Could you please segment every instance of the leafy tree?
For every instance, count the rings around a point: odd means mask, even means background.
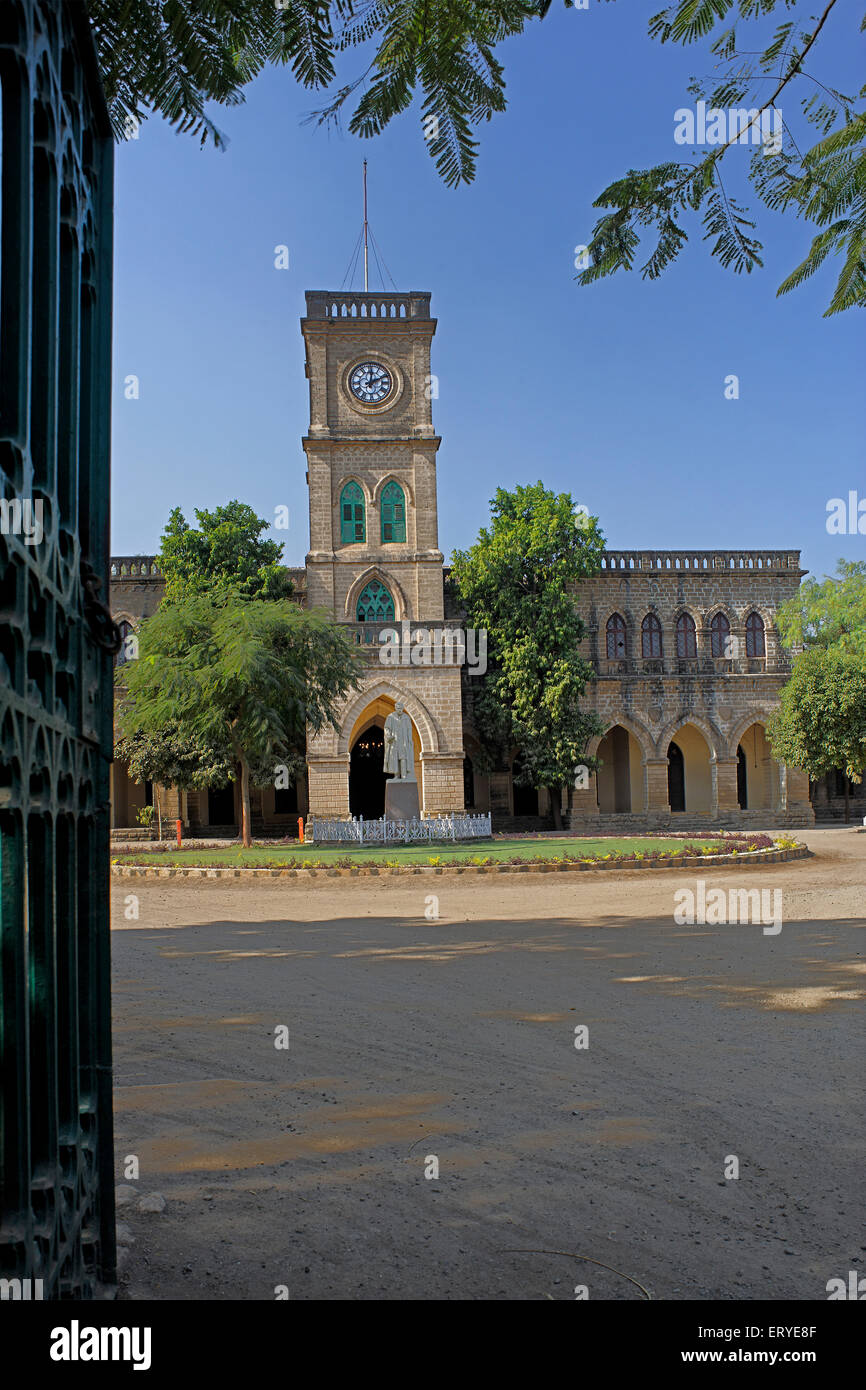
[[[792,213],[819,228],[804,259],[783,281],[776,293],[785,294],[813,275],[830,255],[841,258],[842,268],[825,317],[866,303],[866,110],[854,110],[855,96],[844,94],[816,76],[813,64],[819,40],[839,0],[828,0],[818,18],[804,0],[678,0],[649,19],[649,35],[662,43],[692,44],[712,37],[713,83],[691,79],[690,96],[706,102],[708,118],[717,110],[744,113],[734,132],[714,120],[714,148],[689,162],[667,160],[648,169],[630,170],[601,193],[593,206],[610,209],[596,223],[578,281],[584,285],[633,266],[640,239],[638,228],[655,227],[657,242],[641,268],[642,277],[656,280],[676,258],[688,239],[681,218],[702,211],[705,241],[712,241],[711,254],[737,273],[762,265],[760,241],[753,235],[756,224],[722,181],[722,165],[731,166],[730,147],[751,141],[755,129],[763,136],[751,156],[749,178],[760,200],[771,210]],[[801,91],[802,129],[795,131],[788,113],[796,90]],[[773,12],[786,14],[771,36],[759,34],[763,23]],[[740,41],[738,25],[757,23],[759,36]],[[802,137],[810,124],[822,137],[808,149]],[[779,101],[785,93],[784,118]]]
[[[553,0],[87,0],[112,122],[118,138],[127,138],[150,111],[219,148],[228,143],[206,112],[208,102],[231,106],[244,100],[244,88],[269,64],[289,66],[299,84],[324,92],[334,88],[338,55],[364,48],[364,68],[334,89],[330,101],[309,119],[336,122],[360,88],[362,93],[348,119],[350,132],[373,138],[418,98],[424,142],[447,185],[471,182],[476,166],[478,126],[506,107],[504,70],[495,47],[548,14]],[[750,177],[758,196],[769,208],[802,217],[818,229],[804,261],[781,283],[779,294],[798,286],[832,256],[843,261],[828,315],[866,302],[866,114],[812,66],[823,36],[844,10],[838,0],[828,0],[816,19],[807,0],[677,0],[649,20],[649,35],[662,43],[707,43],[714,75],[712,91],[694,79],[689,92],[714,106],[747,110],[759,120],[803,86],[802,115],[822,136],[810,149],[785,117],[783,144],[774,154],[754,153]],[[601,193],[595,206],[611,208],[596,225],[580,280],[584,284],[633,266],[641,227],[657,227],[657,244],[642,268],[643,276],[655,279],[676,257],[688,238],[680,218],[703,210],[705,236],[721,264],[746,272],[761,264],[761,246],[747,212],[722,182],[722,161],[731,164],[729,140],[692,163],[667,160],[647,170],[631,170]],[[736,24],[758,31],[741,49]],[[785,14],[772,34],[760,35],[772,14]]]
[[[780,707],[771,719],[768,732],[774,757],[804,770],[813,781],[829,772],[843,767],[851,781],[860,782],[866,763],[866,667],[862,656],[847,654],[835,648],[815,647],[800,654],[795,662],[791,677],[782,691]]]
[[[282,545],[260,538],[269,525],[248,506],[235,500],[212,511],[197,510],[198,529],[188,525],[179,507],[172,510],[164,532],[158,561],[166,583],[164,603],[178,602],[186,595],[207,592],[218,602],[238,591],[249,597],[274,599],[291,594],[292,586],[281,563]],[[168,724],[149,733],[139,729],[132,737],[120,737],[115,746],[114,759],[127,762],[129,775],[138,784],[149,780],[154,784],[157,814],[161,822],[158,786],[175,786],[186,791],[224,785],[235,778],[236,763],[229,743],[181,735],[175,725]],[[126,662],[117,671],[119,725],[123,727],[123,706],[130,667]],[[251,785],[269,785],[273,780],[273,768],[251,768]],[[290,763],[296,777],[298,755]]]
[[[487,631],[489,669],[471,700],[471,710],[488,763],[497,761],[515,744],[520,750],[523,765],[517,780],[549,789],[555,826],[561,826],[560,805],[563,785],[572,790],[577,765],[596,765],[584,752],[589,738],[604,731],[595,714],[581,709],[579,704],[594,670],[577,652],[586,631],[575,604],[575,586],[580,579],[597,572],[604,541],[596,520],[577,511],[569,494],[556,494],[538,483],[513,490],[498,489],[492,501],[492,524],[469,550],[454,552],[451,577],[470,624]]]
[[[849,779],[859,783],[866,763],[866,562],[838,561],[837,578],[809,579],[801,586],[796,596],[778,610],[777,622],[784,645],[799,649],[794,658],[792,674],[782,691],[780,707],[767,728],[773,753],[779,760],[804,769],[813,781],[829,772],[844,768]],[[846,821],[849,815],[848,787],[846,782]]]
[[[161,809],[158,790],[160,786],[191,790],[223,785],[234,778],[234,762],[229,748],[219,751],[200,738],[182,738],[175,728],[162,728],[149,733],[140,730],[132,735],[118,737],[114,749],[114,760],[128,764],[128,774],[132,781],[139,784],[149,781],[153,783],[159,836],[161,836]],[[121,709],[119,717],[122,726],[123,714]]]
[[[335,724],[342,699],[355,687],[364,660],[342,630],[322,613],[278,601],[252,600],[236,591],[213,594],[188,592],[170,604],[162,605],[142,628],[139,659],[125,667],[128,699],[121,712],[122,732],[127,737],[173,729],[182,740],[203,741],[209,749],[224,750],[241,769],[242,837],[245,847],[251,845],[250,786],[255,769],[286,762],[304,738],[308,724],[316,732],[327,723]]]
[[[796,595],[778,610],[776,621],[784,644],[787,648],[816,647],[866,657],[866,561],[854,562],[840,560],[837,565],[837,578],[825,578],[822,582],[811,576],[800,587]]]
[[[180,508],[172,509],[162,536],[158,564],[166,582],[164,602],[173,602],[184,594],[208,591],[212,593],[237,591],[246,596],[273,600],[291,595],[292,584],[281,562],[283,547],[281,543],[261,539],[262,532],[268,530],[268,523],[246,504],[234,500],[211,511],[196,509],[197,529],[187,523]]]

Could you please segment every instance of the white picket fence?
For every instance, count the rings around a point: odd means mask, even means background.
[[[311,843],[346,842],[359,844],[374,843],[408,843],[438,840],[459,840],[491,836],[491,814],[470,815],[453,813],[446,816],[434,816],[406,821],[391,820],[384,818],[366,820],[362,817],[341,820],[310,818],[304,829],[304,840]]]

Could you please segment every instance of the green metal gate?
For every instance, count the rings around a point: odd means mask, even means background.
[[[0,1087],[0,1277],[41,1280],[43,1298],[100,1297],[115,1281],[108,910],[108,810],[112,712],[111,653],[117,646],[117,632],[100,597],[107,592],[108,539],[113,146],[85,6],[77,0],[2,0],[0,7],[0,83],[2,87],[2,242],[0,246]]]

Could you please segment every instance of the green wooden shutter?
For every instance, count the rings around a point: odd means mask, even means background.
[[[383,543],[406,542],[406,514],[404,492],[396,482],[390,482],[383,488],[381,506],[381,539]]]
[[[351,481],[342,489],[340,503],[341,525],[341,541],[345,544],[361,542],[366,540],[365,504],[363,491],[357,483]]]

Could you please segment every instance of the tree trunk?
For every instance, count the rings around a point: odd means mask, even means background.
[[[251,847],[252,840],[251,831],[250,789],[249,772],[249,767],[245,759],[240,758],[241,772],[242,827],[242,843],[245,848]]]
[[[548,788],[554,830],[562,830],[561,802],[561,786],[557,786]]]
[[[846,824],[850,823],[850,780],[846,774],[844,778],[845,813],[845,822]]]
[[[159,792],[157,784],[154,783],[154,797],[156,805],[157,820],[158,826],[158,840],[161,841],[161,816]]]

